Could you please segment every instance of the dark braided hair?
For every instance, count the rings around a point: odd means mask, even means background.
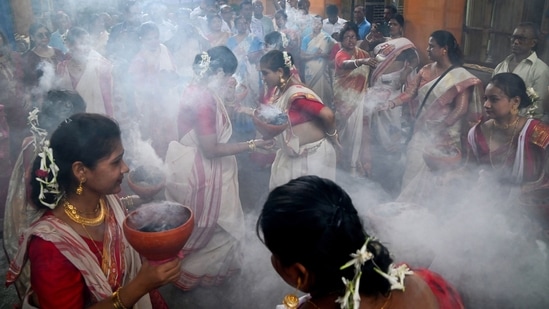
[[[269,195],[258,220],[256,229],[258,236],[262,233],[264,243],[285,268],[299,262],[311,273],[314,279],[307,292],[317,295],[324,295],[335,292],[342,294],[346,291],[341,278],[353,279],[354,271],[352,267],[343,270],[339,268],[351,259],[350,254],[359,250],[370,236],[364,230],[361,221],[349,195],[340,187],[330,180],[312,176],[302,176],[274,189]],[[374,254],[374,260],[367,261],[363,266],[360,284],[360,293],[366,295],[384,295],[389,292],[390,283],[373,269],[376,264],[385,273],[392,261],[388,250],[378,241],[370,240],[367,249]]]

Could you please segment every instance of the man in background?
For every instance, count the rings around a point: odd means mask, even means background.
[[[354,18],[355,23],[358,25],[359,33],[359,40],[363,40],[365,37],[370,31],[371,25],[369,21],[365,18],[365,8],[362,6],[359,6],[355,7],[353,12]]]
[[[339,32],[343,26],[343,24],[348,21],[338,16],[339,10],[337,6],[333,4],[327,6],[325,11],[328,18],[323,20],[323,30],[329,34],[335,39],[338,40]]]
[[[521,110],[521,115],[539,118],[543,117],[544,112],[541,100],[547,97],[548,93],[549,77],[549,68],[537,55],[535,51],[539,40],[539,29],[534,23],[528,22],[522,22],[515,28],[511,37],[511,54],[498,64],[494,70],[493,75],[505,72],[510,72],[519,75],[524,81],[527,88],[532,87],[540,99],[525,110]]]
[[[263,15],[264,6],[262,2],[259,0],[257,0],[253,2],[253,16],[252,23],[254,19],[260,22],[260,25],[262,26],[262,30],[263,36],[260,38],[262,42],[264,37],[264,36],[269,33],[273,32],[274,30],[273,20]]]
[[[390,19],[394,17],[397,13],[397,9],[395,5],[391,4],[389,4],[384,6],[384,18],[382,22],[380,23],[378,28],[381,33],[382,33],[384,37],[389,37],[390,35],[390,30],[389,23]]]

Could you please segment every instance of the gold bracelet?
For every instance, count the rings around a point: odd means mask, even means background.
[[[256,148],[255,140],[252,139],[252,140],[247,141],[248,147],[250,152],[255,152]]]
[[[123,304],[121,301],[120,296],[120,292],[121,288],[119,288],[113,293],[112,297],[113,305],[115,309],[127,309]]]
[[[325,133],[328,137],[332,137],[336,136],[338,132],[336,128],[333,133],[329,134],[331,133],[325,132]]]

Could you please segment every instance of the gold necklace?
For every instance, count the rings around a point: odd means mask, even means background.
[[[92,242],[95,247],[99,253],[101,257],[102,262],[103,260],[103,254],[102,250],[100,250],[95,241],[87,230],[84,224],[81,224],[84,230],[88,237]]]
[[[108,263],[105,259],[104,255],[103,254],[103,250],[100,250],[95,241],[87,230],[84,224],[81,224],[85,232],[90,240],[93,244],[97,251],[98,251],[101,258],[100,266],[104,274],[107,274],[108,267],[109,269]],[[104,250],[104,246],[103,244],[103,248]]]
[[[101,224],[105,219],[106,211],[105,206],[102,200],[99,201],[100,207],[99,215],[94,218],[89,218],[85,217],[78,211],[74,205],[70,204],[66,198],[63,205],[65,212],[70,219],[75,222],[82,225],[91,226],[97,226]]]
[[[518,116],[517,119],[513,122],[503,125],[496,124],[498,123],[494,120],[493,123],[494,126],[505,130],[509,128],[513,125],[514,126],[518,122],[519,118]]]
[[[503,158],[503,160],[500,168],[503,168],[509,157],[511,153],[513,148],[511,147],[515,137],[517,130],[518,125],[519,117],[517,117],[513,124],[513,132],[511,137],[507,144],[503,144],[508,146],[508,148],[507,152]],[[495,126],[496,128],[495,119],[490,129],[490,133],[488,143],[488,148],[489,160],[492,167],[492,168],[496,169],[492,159],[492,149],[491,151],[490,146],[492,143],[492,139],[494,128]],[[508,124],[507,128],[511,126],[509,125]]]

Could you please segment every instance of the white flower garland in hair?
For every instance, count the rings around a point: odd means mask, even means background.
[[[46,138],[48,133],[43,129],[39,127],[38,116],[39,110],[36,108],[29,113],[28,120],[32,134],[33,134],[35,152],[40,159],[40,169],[35,171],[36,180],[40,183],[40,192],[39,197],[40,203],[52,209],[54,209],[62,196],[59,189],[59,185],[57,181],[57,177],[59,169],[54,160],[52,148],[49,147],[49,142]],[[46,202],[46,193],[58,195],[54,203],[50,203]]]
[[[526,92],[529,98],[530,98],[531,104],[527,109],[526,114],[529,118],[533,118],[535,116],[537,107],[536,102],[540,100],[539,96],[535,91],[533,87],[527,87]]]
[[[282,46],[283,48],[287,48],[288,44],[289,46],[289,41],[285,33],[281,32],[280,31],[281,36]]]
[[[210,63],[211,59],[208,53],[206,52],[202,52],[201,55],[201,60],[199,64],[200,71],[198,73],[200,77],[203,77],[205,73],[209,70],[210,66]]]
[[[283,51],[283,55],[284,61],[285,66],[291,69],[292,65],[292,63],[290,55],[285,51]]]
[[[371,260],[374,265],[374,270],[379,274],[388,280],[391,285],[391,290],[405,290],[404,283],[404,276],[413,274],[413,271],[410,270],[407,265],[403,264],[395,268],[393,263],[390,265],[387,273],[383,272],[373,261],[374,255],[366,249],[368,244],[373,239],[369,237],[361,248],[354,253],[350,253],[352,259],[340,268],[342,270],[354,265],[355,273],[352,281],[342,276],[342,280],[346,288],[344,296],[337,298],[336,302],[340,304],[340,309],[358,309],[360,306],[360,301],[359,286],[362,273],[362,267],[366,262]]]

